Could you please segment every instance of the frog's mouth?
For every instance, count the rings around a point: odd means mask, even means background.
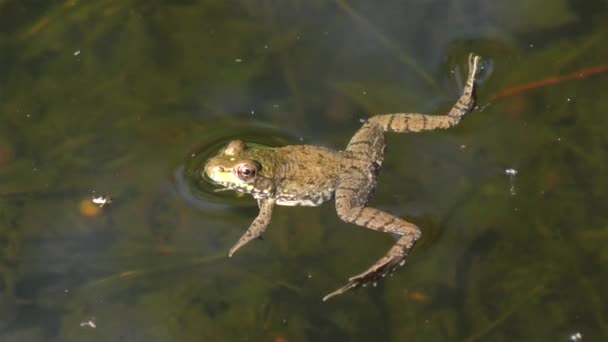
[[[224,182],[215,181],[214,183],[217,185],[221,186],[223,188],[216,189],[216,191],[224,191],[229,190],[246,193],[256,193],[256,190],[254,186],[249,184],[236,185],[236,184]]]
[[[214,190],[214,192],[230,191],[234,191],[243,194],[251,194],[255,199],[266,198],[271,195],[271,191],[268,189],[262,189],[256,188],[255,183],[243,183],[237,184],[230,182],[223,181],[216,179],[212,178],[204,172],[203,178],[211,183],[220,187]]]

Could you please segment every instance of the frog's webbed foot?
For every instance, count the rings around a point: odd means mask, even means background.
[[[349,279],[347,284],[323,297],[323,302],[333,297],[341,294],[351,289],[365,286],[370,283],[375,285],[378,280],[393,272],[397,267],[403,265],[405,262],[405,254],[392,256],[392,257],[388,255],[384,257],[366,271]]]
[[[239,249],[252,240],[258,238],[266,229],[270,223],[271,219],[272,212],[275,202],[274,200],[269,200],[258,200],[258,205],[260,210],[258,215],[247,230],[241,237],[237,242],[229,251],[229,258]]]

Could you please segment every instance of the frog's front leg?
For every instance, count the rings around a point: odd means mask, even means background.
[[[375,185],[375,181],[363,176],[356,174],[340,181],[336,193],[336,208],[339,217],[346,222],[352,223],[378,231],[398,234],[400,237],[390,250],[380,259],[364,272],[350,278],[347,284],[324,297],[324,301],[330,298],[367,283],[376,281],[392,271],[398,266],[402,265],[410,251],[421,234],[420,229],[415,225],[386,212],[366,206],[367,198]]]
[[[270,223],[272,214],[273,208],[275,204],[275,200],[269,199],[259,199],[258,201],[259,211],[258,215],[251,224],[247,230],[241,237],[238,241],[229,251],[229,258],[240,248],[252,240],[258,238],[266,229]]]

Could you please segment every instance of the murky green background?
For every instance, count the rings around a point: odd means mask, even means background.
[[[0,0],[0,341],[477,341],[557,341],[608,340],[608,73],[585,71],[608,64],[608,4],[602,0],[554,0],[476,1],[416,0],[381,2],[357,1],[36,1]],[[458,98],[470,50],[485,57],[487,65],[478,90],[479,108],[457,127],[448,131],[389,136],[387,157],[373,204],[421,225],[424,234],[404,268],[375,287],[366,287],[323,303],[320,299],[384,254],[395,238],[338,221],[331,203],[318,208],[278,208],[263,241],[255,241],[229,260],[226,253],[258,212],[253,199],[215,192],[194,175],[199,164],[223,143],[235,137],[277,145],[302,142],[342,148],[363,119],[373,113],[408,111],[442,113]],[[114,202],[100,210],[90,204],[92,195],[109,194]],[[529,90],[496,98],[500,91],[533,83]],[[513,177],[504,173],[511,167],[519,172]],[[559,78],[579,71],[578,77]],[[551,80],[543,87],[533,82]]]

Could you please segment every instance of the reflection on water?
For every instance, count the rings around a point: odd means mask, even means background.
[[[335,1],[263,3],[256,2],[0,1],[0,341],[295,341],[598,340],[608,339],[605,291],[608,231],[607,133],[606,74],[608,5],[602,1],[538,1],[482,2],[417,1],[382,3]],[[273,146],[305,142],[341,149],[366,116],[378,113],[417,111],[439,113],[453,104],[469,51],[491,60],[492,77],[479,83],[479,108],[451,131],[389,136],[387,154],[373,205],[409,219],[421,226],[424,234],[405,267],[384,282],[322,304],[321,297],[378,258],[393,242],[391,237],[340,222],[332,206],[277,208],[265,237],[229,260],[227,252],[258,212],[253,199],[219,192],[199,177],[203,161],[229,140],[237,138]],[[92,205],[91,197],[108,194],[113,200],[102,208]],[[517,169],[516,180],[504,170]]]

